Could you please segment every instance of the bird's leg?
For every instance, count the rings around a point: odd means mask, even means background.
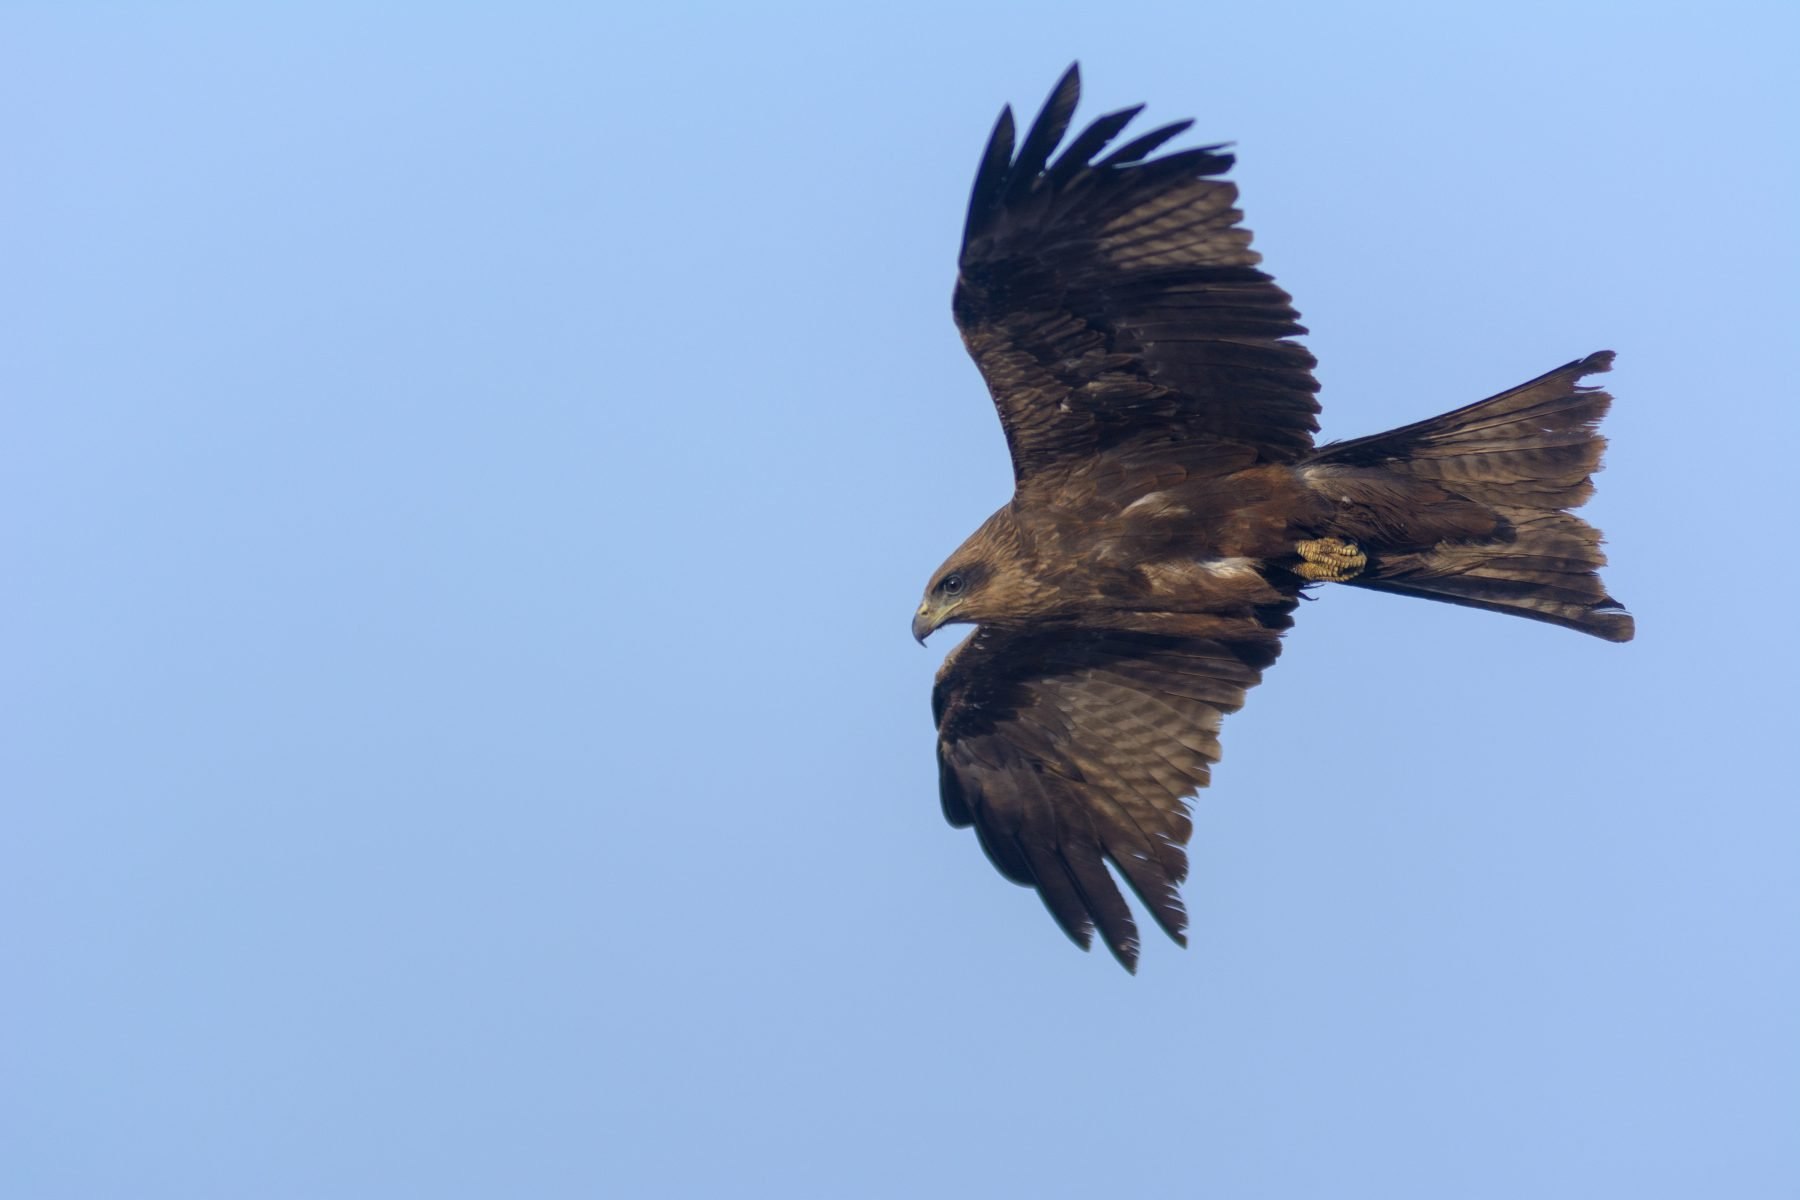
[[[1314,582],[1343,582],[1355,578],[1367,566],[1367,557],[1356,543],[1335,537],[1327,537],[1300,541],[1295,545],[1302,561],[1292,569],[1302,578]]]

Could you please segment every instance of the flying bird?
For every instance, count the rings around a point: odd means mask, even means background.
[[[1169,124],[1112,148],[1141,106],[1101,116],[1060,149],[1079,97],[1079,69],[1070,67],[1019,144],[1010,108],[1003,110],[976,171],[952,307],[964,342],[991,391],[1011,455],[1016,491],[932,575],[911,626],[918,640],[953,622],[977,627],[945,660],[933,689],[942,807],[952,826],[971,827],[1003,876],[1035,889],[1062,930],[1085,950],[1096,931],[1124,967],[1135,971],[1141,941],[1132,911],[1106,866],[1109,860],[1159,926],[1183,945],[1188,798],[1209,782],[1223,715],[1237,710],[1276,658],[1302,593],[1327,583],[1430,599],[1540,620],[1620,643],[1633,638],[1633,619],[1600,583],[1601,534],[1571,512],[1589,499],[1605,442],[1597,430],[1611,397],[1577,381],[1610,368],[1611,352],[1597,352],[1476,404],[1386,433],[1315,446],[1318,387],[1290,297],[1261,269],[1225,173],[1234,160],[1217,145],[1152,156],[1192,122]]]

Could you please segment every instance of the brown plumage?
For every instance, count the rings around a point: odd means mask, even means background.
[[[1134,970],[1140,941],[1133,915],[1106,867],[1109,860],[1172,939],[1183,941],[1188,796],[1208,782],[1223,714],[1235,711],[1276,657],[1303,588],[1329,581],[1521,615],[1625,642],[1633,621],[1600,585],[1600,534],[1569,511],[1587,500],[1605,443],[1596,430],[1611,397],[1577,381],[1610,366],[1611,352],[1593,354],[1483,402],[1388,433],[1316,448],[1314,358],[1291,338],[1304,333],[1288,296],[1257,265],[1218,146],[1149,156],[1190,123],[1168,125],[1104,153],[1139,109],[1101,116],[1052,160],[1075,108],[1080,80],[1071,66],[1016,151],[1011,110],[1004,110],[976,173],[953,304],[958,326],[993,395],[1015,467],[1015,495],[934,573],[913,625],[919,639],[947,622],[979,626],[945,661],[933,693],[943,804],[952,825],[974,827],[985,851],[1006,877],[1037,889],[1059,926],[1086,949],[1096,928],[1121,963]]]

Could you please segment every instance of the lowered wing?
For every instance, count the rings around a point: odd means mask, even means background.
[[[1053,917],[1072,940],[1088,949],[1095,927],[1121,964],[1135,971],[1140,937],[1130,909],[1105,866],[1109,859],[1169,936],[1185,945],[1186,915],[1177,890],[1187,871],[1185,848],[1192,827],[1185,798],[1209,782],[1222,715],[1236,710],[1280,650],[1276,630],[1247,623],[1243,640],[1210,640],[1110,631],[1012,632],[982,626],[946,660],[934,692],[942,804],[952,826],[973,826],[993,864],[1009,879],[1036,888]]]

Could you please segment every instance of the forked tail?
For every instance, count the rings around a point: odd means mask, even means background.
[[[1323,446],[1307,462],[1302,473],[1341,508],[1338,531],[1357,540],[1369,557],[1366,570],[1346,583],[1374,590],[1412,595],[1543,620],[1621,643],[1634,635],[1634,619],[1606,592],[1597,572],[1606,562],[1599,531],[1570,512],[1589,499],[1606,442],[1597,429],[1612,400],[1607,391],[1576,384],[1584,376],[1609,370],[1614,355],[1607,350],[1573,362],[1509,391],[1441,416],[1374,436]]]

